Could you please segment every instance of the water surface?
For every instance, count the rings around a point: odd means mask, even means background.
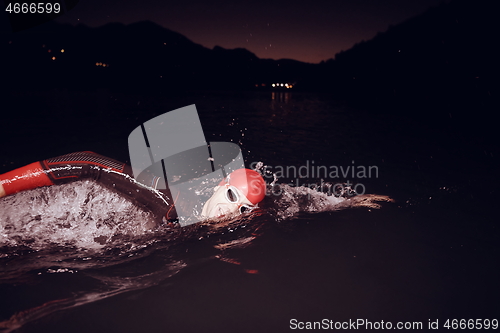
[[[159,95],[121,94],[108,91],[89,92],[53,91],[8,96],[7,107],[23,111],[8,115],[10,125],[2,134],[11,144],[2,144],[1,172],[38,160],[80,150],[89,150],[127,162],[127,135],[139,124],[159,114],[193,103],[197,105],[207,141],[234,141],[241,146],[247,165],[260,161],[272,171],[289,168],[278,180],[280,195],[269,195],[257,212],[217,227],[201,227],[180,239],[171,238],[166,230],[147,230],[148,214],[118,195],[88,181],[25,192],[0,200],[0,319],[6,331],[17,328],[17,332],[110,332],[191,332],[195,331],[228,332],[289,331],[291,318],[303,321],[365,319],[375,321],[422,321],[426,326],[429,320],[493,318],[499,314],[498,223],[494,206],[497,190],[498,148],[479,133],[468,131],[465,123],[452,117],[408,115],[403,106],[398,114],[352,109],[324,94],[253,92],[240,93],[196,92]],[[380,195],[379,206],[370,203],[378,197],[345,200],[309,189],[316,185],[348,182],[363,184],[367,194]],[[377,174],[362,178],[348,174],[335,178],[312,175],[312,165],[331,167],[377,166]],[[304,165],[309,172],[304,178],[291,173]],[[382,196],[389,196],[394,202],[385,202]]]

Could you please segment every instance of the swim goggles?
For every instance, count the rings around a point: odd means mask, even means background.
[[[239,190],[235,187],[231,185],[226,184],[225,198],[229,203],[234,204],[240,202],[240,197]],[[242,203],[238,205],[239,214],[243,214],[245,212],[250,211],[255,207],[244,203]]]

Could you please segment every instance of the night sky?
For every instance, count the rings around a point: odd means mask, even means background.
[[[93,27],[101,26],[109,22],[121,22],[127,24],[144,20],[149,20],[182,34],[194,42],[210,48],[218,45],[227,48],[243,47],[254,53],[259,57],[277,59],[286,58],[315,63],[334,57],[336,53],[351,48],[355,43],[373,38],[379,32],[386,31],[389,25],[396,25],[414,16],[422,13],[430,7],[439,5],[443,0],[381,0],[377,1],[363,0],[335,1],[226,1],[222,0],[210,2],[200,1],[165,1],[155,0],[133,1],[111,0],[81,0],[75,8],[58,19],[59,22],[75,24],[81,23]]]

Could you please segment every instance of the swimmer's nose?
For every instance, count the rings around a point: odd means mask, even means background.
[[[224,207],[219,206],[217,210],[218,210],[217,215],[217,216],[221,216],[225,215],[229,213],[229,208],[224,206]]]

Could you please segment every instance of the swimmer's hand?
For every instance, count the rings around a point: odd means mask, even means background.
[[[6,194],[2,184],[0,182],[0,198],[6,196]]]

